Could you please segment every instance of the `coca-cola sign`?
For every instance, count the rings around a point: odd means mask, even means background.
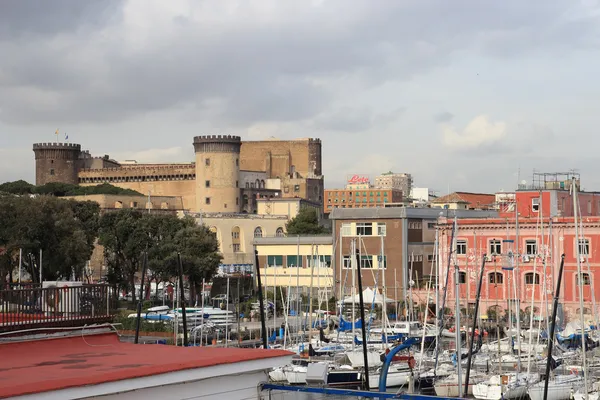
[[[357,174],[350,176],[347,182],[349,183],[347,184],[368,184],[369,182],[369,177],[364,175],[355,175]]]

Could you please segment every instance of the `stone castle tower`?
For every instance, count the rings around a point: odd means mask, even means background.
[[[194,137],[196,180],[196,210],[204,212],[219,212],[236,213],[240,212],[241,204],[239,183],[240,175],[240,156],[241,140],[240,136],[222,135],[207,135]]]
[[[35,154],[36,170],[36,185],[43,185],[47,183],[56,182],[72,184],[78,184],[79,181],[78,174],[81,167],[80,157],[81,151],[81,145],[69,143],[37,143],[33,145],[33,150]]]

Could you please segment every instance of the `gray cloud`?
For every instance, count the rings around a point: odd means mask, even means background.
[[[440,1],[384,2],[373,8],[368,0],[354,0],[350,8],[347,1],[337,0],[324,2],[317,6],[287,1],[239,2],[234,12],[210,3],[186,1],[171,3],[67,1],[53,2],[22,0],[3,4],[5,18],[0,52],[11,55],[1,61],[0,120],[16,124],[70,120],[94,123],[127,119],[148,112],[193,104],[199,118],[210,118],[240,125],[261,121],[283,121],[306,120],[321,114],[323,107],[336,99],[335,89],[341,76],[353,77],[359,86],[377,86],[389,80],[404,80],[445,63],[453,52],[474,46],[482,51],[503,55],[510,47],[514,50],[571,46],[571,41],[560,38],[583,37],[596,29],[593,19],[580,17],[564,22],[564,13],[569,10],[570,3],[558,2],[540,8],[535,3],[521,2],[495,4],[467,1]],[[531,32],[544,32],[533,38]]]
[[[375,8],[370,0],[336,0],[305,2],[290,0],[231,1],[225,2],[185,0],[173,1],[129,0],[101,1],[69,0],[0,2],[0,143],[16,151],[5,150],[0,178],[12,177],[17,154],[31,155],[30,144],[65,126],[92,151],[119,152],[124,156],[146,149],[143,157],[163,159],[180,154],[162,151],[180,147],[188,160],[193,134],[229,131],[246,137],[323,135],[327,179],[340,179],[362,159],[366,164],[379,159],[382,166],[407,170],[416,166],[420,182],[444,180],[439,171],[458,173],[447,157],[461,150],[462,130],[468,121],[457,121],[446,109],[462,116],[494,115],[493,121],[507,121],[505,136],[482,142],[459,154],[465,161],[465,178],[480,176],[467,163],[484,148],[488,157],[529,156],[558,142],[565,129],[557,115],[546,108],[562,109],[566,95],[552,96],[555,85],[548,84],[543,94],[529,97],[517,108],[506,96],[496,103],[475,96],[498,89],[504,82],[484,82],[472,87],[458,76],[468,68],[479,68],[478,62],[498,70],[508,67],[523,75],[532,74],[533,69],[515,67],[515,63],[544,57],[549,77],[554,65],[598,46],[600,24],[598,10],[567,0],[528,2],[514,0],[498,2],[428,0],[380,1]],[[442,146],[436,124],[458,123],[453,152]],[[578,81],[568,95],[582,103],[585,82]],[[527,87],[517,86],[509,95],[519,99],[529,92]],[[594,126],[595,109],[587,112],[586,126]],[[448,96],[445,82],[462,82]],[[361,133],[344,143],[346,133]],[[523,117],[519,112],[526,107],[531,113]],[[436,85],[430,83],[430,76],[437,77]]]
[[[436,114],[433,118],[434,121],[438,123],[442,123],[449,122],[454,118],[454,115],[452,113],[446,112],[441,112],[443,113]]]

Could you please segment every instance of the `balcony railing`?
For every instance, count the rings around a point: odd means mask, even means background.
[[[100,284],[71,286],[61,286],[61,282],[54,286],[45,288],[33,287],[12,288],[5,290],[0,290],[0,332],[10,332],[35,328],[73,327],[111,321],[116,309],[116,300],[113,289],[107,285]]]

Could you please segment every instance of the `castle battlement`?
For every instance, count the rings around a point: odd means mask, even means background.
[[[242,142],[241,141],[241,137],[230,135],[206,135],[202,136],[198,136],[194,137],[193,145],[196,153],[239,153]]]
[[[225,143],[241,143],[241,137],[233,135],[203,135],[194,137],[194,143],[212,143],[216,142]]]
[[[81,173],[101,173],[122,172],[149,171],[164,170],[187,169],[195,171],[195,165],[191,163],[187,164],[171,164],[131,165],[123,165],[119,167],[114,168],[100,168],[102,169],[87,168],[81,169]]]
[[[81,152],[81,145],[73,143],[54,143],[51,142],[47,143],[37,143],[33,144],[33,151],[40,150],[67,150]]]

